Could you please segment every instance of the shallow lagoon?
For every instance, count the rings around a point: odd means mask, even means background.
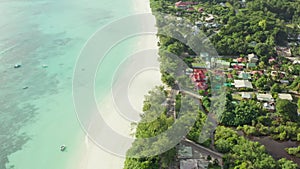
[[[0,2],[0,71],[0,124],[0,169],[10,168],[31,169],[59,169],[66,168],[67,163],[78,150],[78,145],[84,135],[76,118],[72,100],[72,81],[73,69],[78,55],[86,40],[97,30],[101,27],[116,19],[133,13],[132,2],[120,0],[113,1],[105,0],[91,0],[87,1],[81,0],[68,1],[32,0],[28,1],[13,0]],[[66,152],[60,152],[59,147],[62,143],[68,146]],[[22,68],[15,69],[12,67],[19,62]],[[47,64],[47,68],[42,66]]]

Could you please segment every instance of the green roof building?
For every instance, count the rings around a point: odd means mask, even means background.
[[[242,71],[241,73],[240,71],[240,74],[238,76],[239,79],[248,80],[252,79],[251,78],[250,74]]]
[[[247,68],[253,68],[257,66],[256,63],[247,63]]]

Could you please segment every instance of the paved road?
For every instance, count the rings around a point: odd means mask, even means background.
[[[199,152],[205,156],[211,155],[210,156],[215,159],[216,159],[221,163],[219,164],[223,164],[223,154],[217,152],[202,146],[190,140],[186,139],[185,138],[182,142],[183,144],[188,145],[192,147]],[[217,125],[217,123],[216,119],[213,114],[209,113],[204,107],[202,104],[203,110],[207,113],[209,120],[213,126],[208,126],[210,127],[214,130]],[[186,94],[198,99],[202,102],[203,96],[201,96],[191,92],[183,90],[180,91],[185,94]],[[211,133],[210,137],[213,141],[213,131],[211,131]]]
[[[179,90],[183,93],[186,94],[198,99],[202,100],[203,98],[203,96],[197,94],[184,90]]]

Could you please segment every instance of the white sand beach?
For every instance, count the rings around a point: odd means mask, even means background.
[[[133,7],[135,12],[140,13],[151,13],[150,3],[149,0],[133,0]]]
[[[81,138],[82,143],[81,148],[81,153],[75,158],[76,160],[71,162],[67,168],[74,169],[74,168],[81,169],[122,169],[124,165],[124,157],[117,156],[102,149],[86,136],[85,138]],[[157,85],[161,85],[160,74],[158,67],[154,68],[149,68],[142,71],[137,72],[134,77],[130,77],[130,82],[128,86],[128,99],[130,104],[136,111],[141,112],[144,98],[144,95],[146,95],[150,89]],[[131,126],[131,122],[129,118],[124,118],[116,108],[112,92],[103,99],[101,99],[101,107],[99,111],[105,113],[101,113],[101,115],[107,124],[116,132],[121,135],[125,137],[131,137],[130,134],[132,133]],[[141,51],[149,49],[152,49],[152,51],[158,51],[157,43],[157,39],[155,35],[147,36],[143,36],[136,45],[136,48]],[[149,0],[134,0],[134,8],[137,13],[150,13]],[[122,144],[117,141],[112,140],[112,144],[117,144],[113,146],[118,146],[122,149]],[[154,60],[152,59],[153,62],[157,62],[158,66],[157,55],[156,55]],[[106,135],[105,131],[101,131],[100,135]],[[136,118],[138,118],[139,114],[135,114]],[[124,75],[128,74],[126,69]],[[147,25],[150,26],[155,26],[153,25]],[[128,71],[130,68],[128,66]]]

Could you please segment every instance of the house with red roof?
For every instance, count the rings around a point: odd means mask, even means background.
[[[189,11],[193,11],[196,10],[192,7],[190,7],[186,10]]]
[[[254,75],[256,74],[263,75],[263,72],[261,71],[252,71],[251,74]]]
[[[194,69],[193,72],[194,73],[190,75],[190,76],[192,80],[195,84],[195,88],[199,90],[206,90],[208,87],[206,83],[207,78],[205,74],[206,74],[207,70],[203,69]]]
[[[184,2],[180,1],[175,3],[175,7],[181,9],[187,9],[188,8],[188,4],[187,4]]]
[[[199,90],[205,90],[209,87],[208,86],[205,82],[197,82],[196,84],[196,88]]]
[[[233,75],[230,73],[228,73],[227,76],[228,79],[233,79]]]
[[[204,12],[204,8],[199,8],[198,11],[199,12],[201,13]]]
[[[184,1],[179,1],[175,3],[175,7],[181,9],[186,9],[192,6],[193,5],[195,5],[199,3],[197,2],[193,2],[189,1],[183,2]]]
[[[244,66],[240,65],[233,65],[233,69],[238,70],[243,70],[244,68]]]
[[[267,61],[270,63],[272,63],[276,61],[276,59],[272,57],[273,58],[271,58]]]
[[[192,75],[191,75],[194,82],[197,82],[202,81],[200,82],[206,81],[206,77],[205,73],[208,72],[204,69],[194,69],[194,71]]]
[[[242,57],[240,57],[236,59],[238,63],[239,61],[241,63],[242,62],[246,62],[246,59]]]

